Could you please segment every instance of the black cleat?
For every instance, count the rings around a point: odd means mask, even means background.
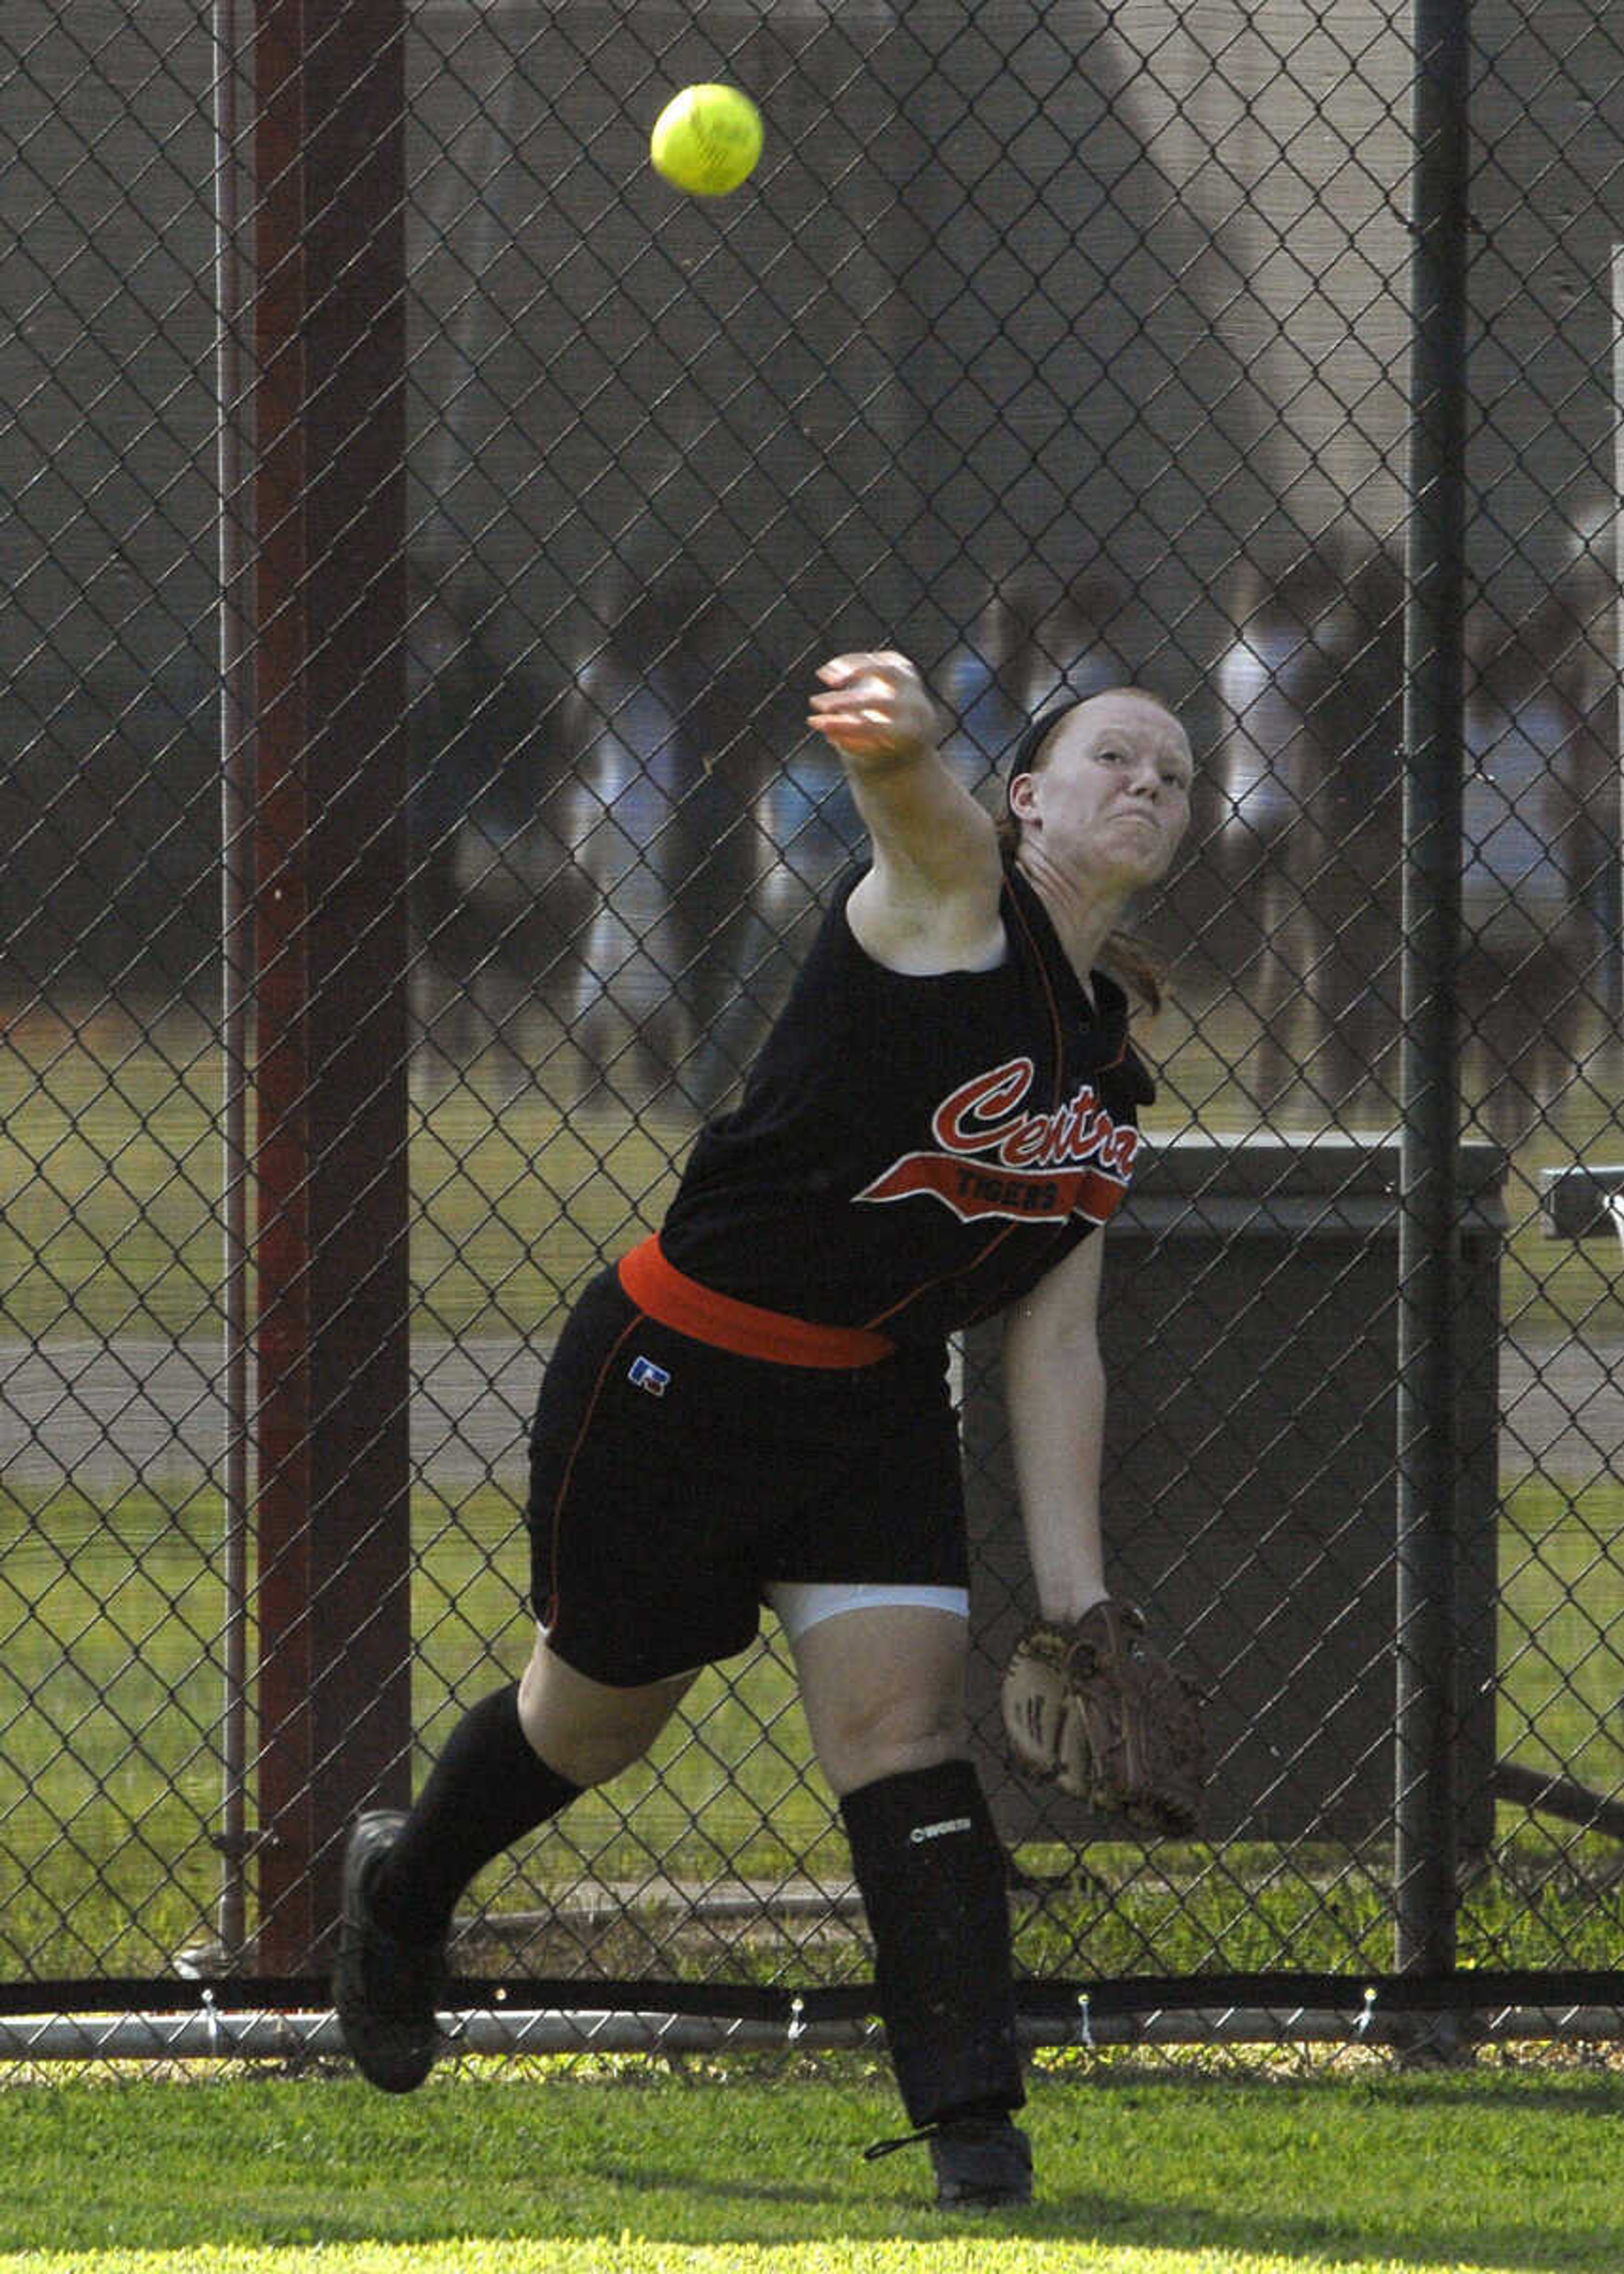
[[[1030,2204],[1034,2191],[1032,2149],[1026,2137],[1005,2114],[945,2120],[929,2124],[911,2134],[874,2143],[864,2151],[865,2161],[875,2161],[921,2142],[929,2142],[937,2182],[936,2207],[944,2210],[981,2210]]]
[[[937,2181],[936,2207],[946,2210],[977,2210],[1030,2204],[1034,2196],[1033,2155],[1027,2136],[1005,2116],[989,2118],[967,2118],[944,2123],[932,2133],[929,2146]]]
[[[335,2007],[345,2046],[363,2075],[382,2090],[402,2094],[416,2089],[428,2076],[442,2041],[435,2012],[447,1977],[444,1945],[415,1945],[395,1939],[374,1923],[366,1899],[367,1883],[407,1819],[403,1811],[372,1811],[359,1816],[350,1835],[344,1858],[340,1936],[333,1983]]]

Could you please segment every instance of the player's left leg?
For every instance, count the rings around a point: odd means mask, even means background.
[[[769,1590],[789,1629],[813,1742],[839,1801],[875,1946],[876,1991],[907,2116],[930,2144],[944,2206],[1016,2204],[1031,2199],[1031,2151],[1009,2116],[1025,2099],[1017,2041],[1004,1855],[968,1752],[964,1706],[967,1616],[913,1601],[876,1602],[883,1589],[867,1589],[864,1608],[841,1608],[848,1590],[802,1586]]]

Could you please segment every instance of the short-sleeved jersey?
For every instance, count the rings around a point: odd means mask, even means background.
[[[659,1237],[665,1258],[680,1272],[722,1295],[819,1324],[873,1329],[903,1347],[930,1343],[1009,1306],[1110,1216],[1125,1195],[1139,1142],[1137,1118],[1154,1088],[1129,1041],[1126,998],[1107,975],[1092,975],[1093,1002],[1072,970],[1038,895],[1017,872],[1007,874],[1001,903],[1009,953],[996,969],[927,976],[901,975],[873,961],[852,936],[845,907],[861,871],[844,881],[735,1110],[710,1122],[698,1138]]]

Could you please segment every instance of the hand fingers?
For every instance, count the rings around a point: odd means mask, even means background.
[[[808,725],[831,734],[856,734],[883,732],[902,721],[921,688],[918,674],[909,659],[895,651],[883,651],[839,656],[820,666],[817,674],[824,688],[809,697]]]
[[[846,654],[829,659],[818,667],[816,676],[831,689],[846,687],[864,676],[878,679],[891,686],[905,679],[915,679],[919,675],[909,659],[891,650]]]
[[[831,713],[809,713],[806,721],[808,728],[834,739],[857,741],[883,739],[888,724],[885,715],[877,710],[860,710],[856,712]]]
[[[815,723],[831,724],[839,719],[854,725],[881,727],[895,720],[899,708],[890,691],[866,681],[834,694],[811,697],[808,715]]]

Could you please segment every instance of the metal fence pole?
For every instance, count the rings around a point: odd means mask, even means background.
[[[1411,403],[1405,696],[1402,1202],[1399,1250],[1395,1962],[1403,1971],[1445,1971],[1455,1962],[1457,1829],[1454,1788],[1456,1668],[1455,1580],[1459,1432],[1459,998],[1463,753],[1469,0],[1417,0],[1415,19]]]
[[[258,245],[259,766],[257,946],[259,1034],[259,1604],[260,1638],[260,1964],[306,1969],[335,1917],[343,1832],[358,1805],[406,1797],[410,1721],[405,786],[402,630],[405,608],[404,8],[402,0],[349,0],[336,11],[261,0],[256,54],[259,189]]]
[[[249,1525],[249,1270],[247,1224],[252,918],[252,661],[250,614],[252,453],[243,333],[250,298],[243,237],[244,158],[241,145],[243,63],[240,0],[214,0],[216,369],[220,391],[217,433],[221,789],[221,1035],[222,1148],[222,1367],[225,1415],[222,1466],[223,1584],[221,1849],[223,1864],[218,1915],[218,1939],[228,1958],[240,1955],[246,1938]]]

